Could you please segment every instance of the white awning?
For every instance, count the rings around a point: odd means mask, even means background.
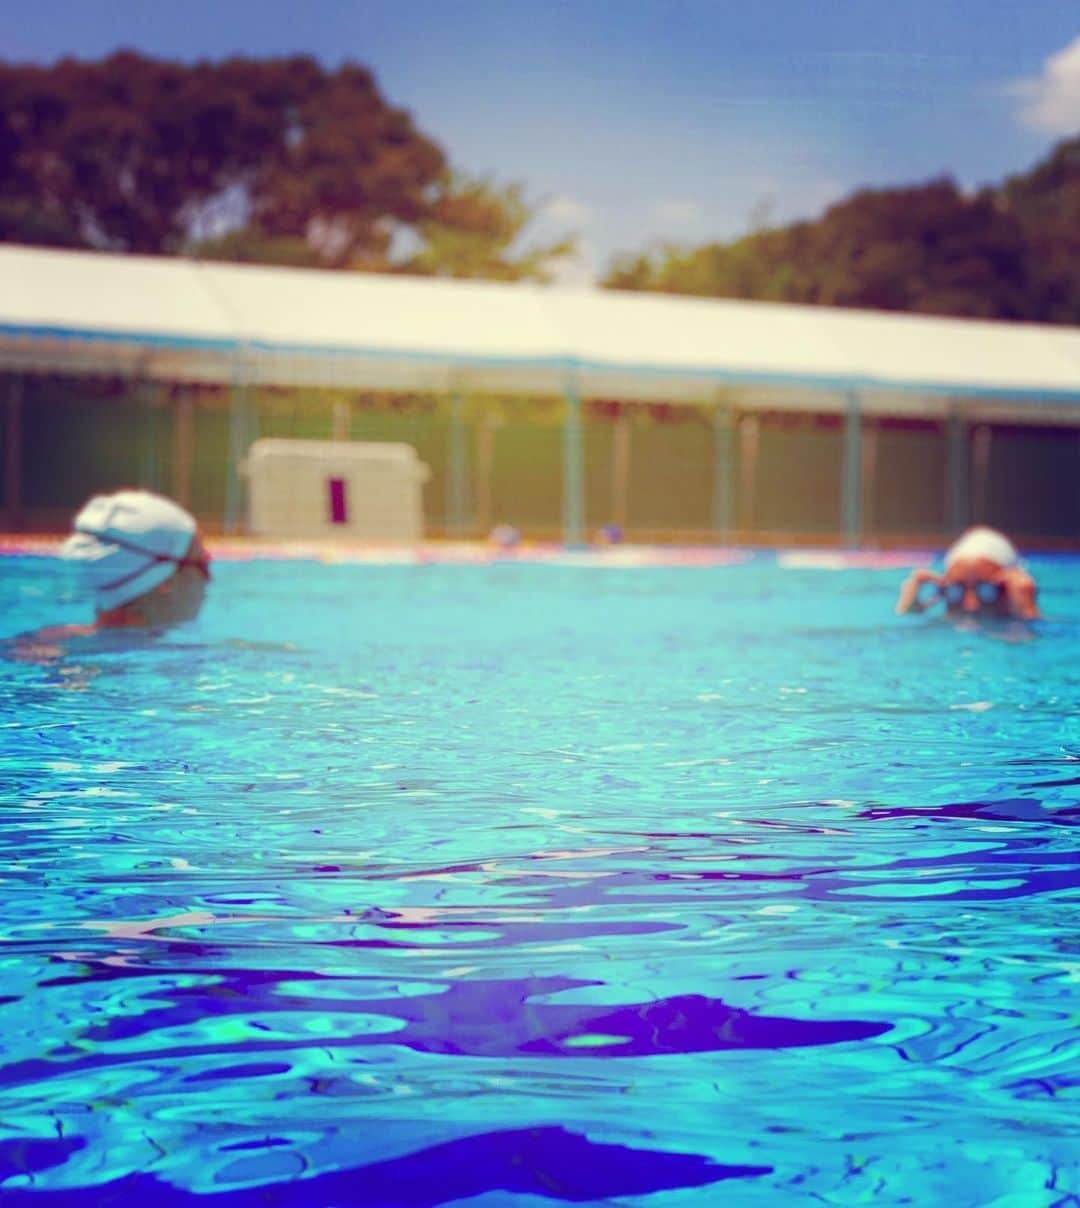
[[[428,390],[473,389],[527,392],[575,389],[584,396],[707,401],[732,384],[817,392],[837,407],[855,390],[870,409],[888,410],[890,394],[907,396],[899,409],[937,414],[948,401],[962,398],[1006,412],[1067,411],[1080,404],[1080,328],[981,321],[771,303],[256,266],[52,250],[0,245],[0,368],[137,373],[150,378],[218,382],[242,379],[255,382]]]

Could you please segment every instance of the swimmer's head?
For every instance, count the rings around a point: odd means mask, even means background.
[[[988,526],[977,526],[967,530],[947,551],[944,558],[946,572],[959,560],[985,559],[1004,568],[1016,566],[1019,560],[1017,550],[1004,534]]]
[[[195,618],[202,604],[209,575],[209,560],[199,538],[194,518],[178,504],[148,491],[125,490],[92,498],[75,517],[72,534],[61,549],[61,556],[76,564],[97,611],[99,624],[137,624],[165,626]]]
[[[941,593],[950,612],[1007,614],[1009,608],[1006,587],[1007,572],[1018,566],[1019,559],[1015,547],[1001,532],[985,526],[977,526],[964,533],[946,552],[944,560],[945,565]]]
[[[521,532],[513,526],[508,524],[498,524],[490,531],[489,540],[492,544],[504,549],[510,549],[515,547],[521,542]]]
[[[602,526],[598,531],[596,537],[596,543],[600,545],[611,545],[620,544],[623,540],[623,531],[620,525],[613,523],[609,523]]]

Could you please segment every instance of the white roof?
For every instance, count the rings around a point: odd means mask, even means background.
[[[226,382],[240,373],[255,381],[421,389],[478,388],[525,391],[576,388],[582,395],[700,400],[715,397],[726,382],[817,389],[837,397],[856,389],[868,400],[895,391],[922,399],[902,409],[933,410],[949,398],[972,396],[1024,412],[1041,403],[1080,404],[1080,328],[930,317],[797,305],[229,264],[6,246],[0,248],[0,366],[140,372],[152,377]]]
[[[208,306],[206,293],[195,274],[177,270],[177,263],[165,258],[108,256],[34,249],[17,246],[0,246],[0,325],[4,327],[86,332],[120,337],[142,332],[176,340],[232,341],[231,324],[218,306]]]

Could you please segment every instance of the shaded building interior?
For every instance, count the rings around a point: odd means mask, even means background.
[[[73,511],[93,492],[134,484],[166,492],[191,508],[209,532],[244,532],[243,455],[257,437],[406,442],[432,470],[423,498],[428,537],[480,537],[502,522],[535,539],[581,540],[608,523],[636,541],[840,544],[886,546],[941,544],[969,523],[993,523],[1030,546],[1071,547],[1080,534],[1080,331],[1036,329],[1059,338],[1048,366],[1019,364],[998,381],[962,361],[973,333],[1007,343],[1009,325],[871,315],[874,337],[888,344],[890,323],[925,325],[944,346],[959,327],[952,381],[936,381],[920,367],[913,383],[855,366],[846,379],[832,367],[783,363],[769,373],[769,322],[779,310],[813,324],[813,309],[721,302],[706,316],[719,346],[705,368],[635,361],[637,347],[599,363],[590,349],[514,351],[513,314],[507,319],[509,354],[470,347],[468,328],[459,348],[419,331],[403,333],[403,348],[371,348],[364,343],[364,314],[357,308],[355,346],[294,344],[229,337],[226,318],[213,333],[160,331],[149,314],[139,331],[95,326],[95,307],[85,304],[75,324],[62,273],[37,294],[32,315],[0,312],[0,525],[9,532],[63,532]],[[107,283],[120,257],[15,249],[24,278],[40,263],[55,277],[71,267],[76,293],[99,273],[106,289],[125,292],[125,282]],[[430,298],[460,312],[475,298],[511,307],[527,296],[532,324],[540,291],[517,287],[423,282]],[[725,319],[751,308],[765,346],[748,367],[738,342],[724,346]],[[255,269],[288,291],[320,274]],[[661,324],[671,304],[675,332],[681,299],[648,299]],[[589,302],[603,319],[605,297]]]

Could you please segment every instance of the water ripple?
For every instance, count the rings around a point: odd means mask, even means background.
[[[4,780],[0,788],[0,1191],[4,1203],[403,1203],[652,1197],[650,1203],[937,1202],[1064,1205],[1075,1192],[1077,926],[1080,739],[1070,632],[1043,629],[1022,644],[974,629],[893,619],[894,584],[876,570],[824,574],[757,559],[735,567],[594,574],[577,567],[355,567],[297,566],[226,565],[199,630],[130,647],[80,648],[58,664],[0,664]],[[1058,559],[1039,572],[1049,591],[1080,592],[1080,564]]]

